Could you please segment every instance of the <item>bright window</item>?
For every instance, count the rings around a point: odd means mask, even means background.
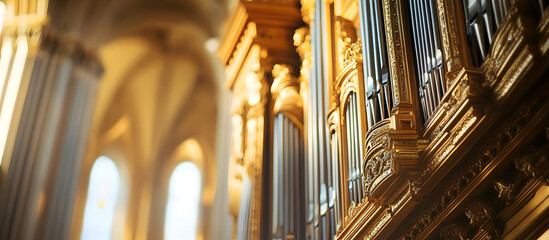
[[[104,156],[100,156],[95,162],[91,170],[89,185],[81,238],[83,240],[98,240],[111,239],[111,235],[113,222],[114,212],[119,189],[120,178],[118,169],[112,160]]]
[[[196,239],[196,232],[199,208],[199,203],[201,192],[201,180],[200,171],[194,163],[188,162],[183,162],[176,167],[171,177],[169,184],[168,202],[166,211],[165,232],[165,240],[180,240],[187,239],[192,240]]]
[[[2,29],[3,31],[3,25],[5,17],[6,11],[6,5],[2,2],[0,0],[0,34]]]

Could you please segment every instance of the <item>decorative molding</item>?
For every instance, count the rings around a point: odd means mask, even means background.
[[[251,48],[253,41],[257,34],[256,24],[250,21],[246,26],[240,39],[236,44],[230,58],[226,64],[227,86],[232,89],[238,73],[243,64],[249,49]]]
[[[455,1],[437,0],[436,4],[438,12],[440,31],[443,49],[443,54],[445,62],[446,76],[446,82],[447,86],[451,86],[455,79],[456,74],[464,67],[470,67],[468,56],[468,44],[460,39],[466,39],[463,27],[462,25],[457,23],[462,21],[462,17],[458,14],[464,11],[461,6],[455,6]],[[465,22],[464,19],[462,24]]]
[[[366,240],[370,240],[374,238],[374,237],[384,226],[391,218],[392,215],[391,215],[390,211],[388,211],[384,213],[380,219],[376,221],[378,223],[365,235],[367,236],[363,239]]]
[[[402,191],[398,197],[393,202],[390,206],[389,208],[392,213],[395,214],[399,211],[405,202],[411,198],[411,195],[410,188],[406,187],[404,191]]]
[[[545,96],[546,91],[540,91],[537,95],[530,100],[524,103],[519,112],[514,115],[512,120],[505,125],[498,134],[493,137],[483,145],[481,153],[476,155],[471,162],[469,162],[464,172],[446,188],[443,195],[436,200],[434,202],[415,223],[411,225],[399,239],[407,240],[422,239],[418,236],[424,236],[424,231],[428,228],[433,228],[432,224],[436,221],[438,224],[443,217],[443,212],[451,211],[459,203],[455,201],[463,192],[477,176],[491,166],[494,159],[508,144],[512,139],[516,137],[527,124],[529,120],[541,110],[543,105],[547,102],[549,96]],[[417,192],[417,188],[412,181],[412,191]]]
[[[473,109],[470,109],[451,132],[450,136],[443,147],[439,150],[432,160],[427,163],[418,179],[411,182],[411,187],[414,194],[418,194],[422,186],[425,182],[435,171],[448,157],[452,151],[456,148],[458,144],[469,130],[477,121],[478,117],[474,113]]]
[[[388,47],[387,52],[389,59],[390,71],[391,75],[392,89],[397,89],[397,91],[393,91],[394,106],[398,106],[401,101],[406,102],[410,102],[409,96],[410,96],[404,67],[402,56],[403,56],[401,35],[397,1],[387,0],[383,0],[383,6],[385,21],[386,42]]]
[[[450,224],[443,227],[440,231],[440,238],[443,240],[465,240],[470,239],[467,237],[469,230],[470,232],[470,228],[465,225],[459,224]]]

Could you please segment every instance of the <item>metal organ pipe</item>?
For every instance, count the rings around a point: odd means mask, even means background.
[[[332,142],[331,148],[332,158],[332,176],[333,182],[332,182],[334,189],[335,195],[334,193],[333,200],[334,202],[333,207],[335,211],[335,222],[336,228],[340,225],[340,221],[343,217],[341,214],[341,209],[340,204],[341,204],[338,200],[340,196],[338,195],[339,191],[339,176],[337,166],[339,166],[339,143],[338,138],[335,132],[332,132],[331,136]]]
[[[444,82],[444,75],[442,67],[442,52],[440,40],[440,32],[438,28],[438,23],[436,15],[436,8],[434,0],[409,0],[410,18],[411,19],[415,62],[418,82],[418,93],[422,108],[424,121],[426,121],[433,115],[445,93],[446,89]]]
[[[378,122],[389,117],[390,117],[393,106],[391,83],[388,67],[388,62],[387,57],[382,6],[380,0],[372,1],[359,1],[362,39],[363,53],[363,62],[365,71],[364,82],[365,80],[366,114],[368,127],[371,127]]]
[[[352,158],[352,149],[351,138],[351,134],[348,134],[352,131],[350,128],[350,108],[347,104],[347,106],[345,110],[345,121],[347,130],[346,133],[346,139],[348,144],[347,149],[348,171],[348,184],[349,198],[350,202],[355,202],[355,199],[353,189],[353,167],[354,169]]]
[[[305,234],[302,223],[305,218],[305,212],[304,210],[306,205],[304,191],[301,189],[304,188],[305,180],[303,176],[305,171],[304,164],[304,155],[303,138],[301,134],[301,130],[288,118],[282,113],[278,113],[274,119],[273,132],[273,197],[272,220],[273,218],[272,235],[272,239],[285,239],[289,236],[293,236],[297,239],[301,239]],[[297,224],[302,225],[297,228]]]
[[[358,129],[359,125],[358,118],[359,120],[358,111],[358,107],[356,94],[352,94],[352,107],[353,119],[352,117],[353,125],[353,132],[354,144],[355,148],[354,152],[355,158],[354,157],[355,165],[355,180],[357,183],[357,193],[359,201],[363,199],[363,191],[361,169],[361,153],[360,155],[361,144],[360,142],[361,134]]]
[[[364,188],[363,183],[363,176],[361,168],[362,150],[361,152],[362,145],[360,127],[358,101],[356,93],[352,92],[348,97],[348,101],[346,105],[345,112],[346,132],[348,160],[349,190],[350,202],[357,204],[361,201],[364,196],[363,191]]]
[[[474,66],[480,66],[487,54],[494,35],[497,30],[510,10],[510,9],[515,0],[463,0],[464,13],[469,46]],[[540,14],[542,15],[547,6],[547,0],[538,0],[537,3]]]

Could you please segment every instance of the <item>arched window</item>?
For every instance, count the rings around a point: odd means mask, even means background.
[[[3,1],[2,3],[0,0],[0,33],[1,33],[3,29],[4,21],[6,13],[6,6]]]
[[[201,176],[198,168],[193,162],[183,162],[176,167],[170,179],[168,197],[168,202],[166,212],[165,230],[164,235],[166,240],[181,240],[185,239],[194,240],[196,237],[196,233],[199,209],[199,203],[201,192]]]
[[[81,238],[82,240],[91,239],[110,239],[111,237],[112,227],[114,212],[119,190],[120,176],[118,169],[112,160],[105,156],[100,156],[95,162],[91,170],[89,185]]]

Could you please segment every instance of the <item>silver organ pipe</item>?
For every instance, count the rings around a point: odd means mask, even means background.
[[[350,108],[347,103],[347,106],[345,110],[345,125],[347,129],[345,136],[348,144],[347,148],[348,168],[348,181],[349,201],[351,202],[355,202],[354,188],[353,181],[354,178],[353,173],[353,167],[354,169],[353,163],[354,162],[350,160],[353,158],[352,153],[352,148],[351,135],[353,134],[348,134],[353,130],[349,129],[351,128],[350,121]]]
[[[272,191],[273,195],[272,222],[272,239],[285,239],[291,236],[297,239],[303,238],[305,236],[303,223],[305,218],[305,197],[303,188],[305,183],[304,172],[305,174],[303,138],[300,129],[288,118],[282,113],[278,113],[274,119],[273,130],[273,172]]]
[[[332,178],[333,194],[330,198],[330,207],[334,209],[334,220],[335,228],[333,232],[340,226],[340,222],[343,217],[341,214],[341,210],[340,203],[336,199],[340,199],[339,192],[339,176],[338,172],[339,160],[340,159],[339,154],[339,141],[336,133],[332,131],[331,136],[332,142],[331,140],[332,168]]]
[[[353,92],[350,95],[345,110],[346,133],[347,145],[347,150],[348,172],[349,177],[348,181],[350,201],[352,203],[359,204],[364,196],[363,191],[363,176],[361,164],[362,154],[362,146],[359,113],[357,94]]]
[[[335,216],[332,212],[333,204],[330,204],[330,188],[334,183],[329,180],[335,178],[330,170],[339,168],[337,164],[330,166],[333,162],[331,159],[330,136],[327,131],[327,126],[325,117],[328,110],[328,86],[327,82],[329,71],[327,70],[330,63],[325,61],[329,59],[326,50],[330,41],[326,41],[325,37],[331,35],[333,30],[329,25],[333,18],[333,8],[329,6],[322,0],[315,1],[314,22],[311,30],[312,59],[311,74],[309,84],[309,97],[307,113],[306,135],[307,133],[306,163],[307,171],[305,171],[306,176],[307,188],[305,199],[307,203],[305,224],[307,233],[295,239],[332,239],[336,232],[329,229],[335,228]]]
[[[410,17],[412,26],[412,33],[416,71],[418,82],[418,92],[421,104],[424,120],[426,121],[433,115],[445,93],[446,89],[444,82],[444,72],[442,67],[443,63],[442,52],[442,46],[440,40],[440,35],[434,0],[409,0]]]
[[[472,58],[474,66],[480,66],[487,54],[494,35],[497,30],[510,10],[514,0],[462,0],[463,4],[469,48]],[[539,14],[543,14],[548,5],[548,0],[538,0],[537,2]],[[533,12],[535,14],[534,9]]]
[[[389,73],[384,26],[383,13],[381,2],[378,0],[372,1],[359,1],[361,17],[361,26],[363,53],[363,58],[365,73],[364,80],[365,82],[366,110],[368,128],[382,120],[390,117],[393,104],[390,74]]]

